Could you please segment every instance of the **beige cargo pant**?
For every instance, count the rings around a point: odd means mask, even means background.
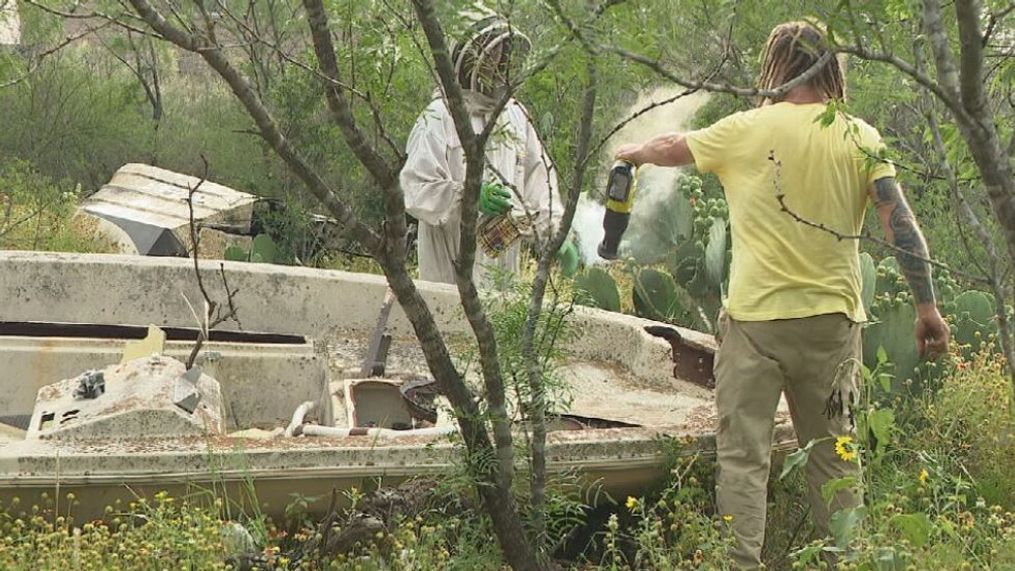
[[[717,498],[720,515],[733,517],[731,525],[736,542],[731,554],[734,562],[742,569],[757,569],[761,563],[761,552],[764,541],[767,505],[767,482],[769,476],[775,414],[781,394],[785,392],[798,440],[802,447],[813,439],[830,438],[814,447],[805,468],[812,515],[820,533],[827,535],[829,515],[840,509],[857,505],[859,498],[849,490],[839,493],[829,505],[821,497],[821,487],[824,482],[856,472],[856,465],[838,458],[834,450],[834,437],[853,433],[848,415],[827,418],[825,410],[840,364],[852,359],[861,359],[860,326],[841,314],[829,314],[806,318],[752,322],[736,321],[724,315],[720,319],[720,347],[715,361],[716,399],[719,418],[717,445],[719,472],[717,478]]]

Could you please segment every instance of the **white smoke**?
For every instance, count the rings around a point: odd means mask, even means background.
[[[618,147],[627,143],[643,142],[659,134],[689,130],[691,120],[708,98],[706,93],[699,92],[652,109],[630,122],[614,135],[605,146],[601,164],[605,170],[597,176],[598,185],[605,187],[608,167],[613,164],[613,158]],[[636,198],[630,225],[637,225],[641,216],[666,203],[675,189],[675,181],[681,169],[663,168],[647,165],[639,169],[638,178],[639,193]],[[589,195],[583,195],[579,200],[573,226],[578,238],[579,250],[585,265],[594,265],[603,261],[597,254],[597,248],[604,235],[602,224],[605,207]],[[618,123],[654,103],[664,101],[683,92],[683,88],[674,86],[660,88],[641,95],[634,104],[617,118]]]
[[[587,194],[583,194],[579,199],[572,226],[575,231],[581,258],[586,265],[593,265],[602,261],[598,254],[597,249],[605,234],[602,223],[605,212],[604,205],[589,199]]]

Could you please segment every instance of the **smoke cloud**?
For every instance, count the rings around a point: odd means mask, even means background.
[[[662,133],[688,130],[693,117],[709,98],[707,94],[699,92],[655,108],[632,121],[612,137],[605,147],[601,165],[610,166],[617,148],[626,143],[642,142]],[[647,165],[638,170],[638,191],[630,223],[634,228],[646,214],[667,204],[676,190],[675,182],[682,169],[664,168]],[[600,191],[590,196],[586,194],[580,198],[573,224],[578,240],[579,250],[585,265],[593,265],[605,261],[597,255],[597,248],[604,235],[602,224],[605,207],[596,200],[604,191]],[[617,121],[621,121],[652,104],[675,96],[682,92],[684,88],[674,86],[660,88],[641,95],[635,104],[621,114]],[[605,169],[596,179],[604,189],[608,173]]]

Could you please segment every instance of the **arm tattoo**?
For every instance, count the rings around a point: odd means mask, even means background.
[[[891,242],[904,253],[899,253],[898,260],[900,268],[910,286],[917,304],[934,303],[935,297],[931,276],[931,265],[926,261],[929,257],[928,249],[915,217],[894,177],[884,177],[874,182],[874,200],[879,210],[888,209],[888,225],[885,229]]]

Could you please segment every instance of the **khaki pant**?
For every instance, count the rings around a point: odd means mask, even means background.
[[[860,327],[840,313],[806,318],[757,322],[737,321],[725,316],[720,319],[720,347],[715,361],[716,401],[720,421],[717,436],[718,465],[717,490],[718,508],[721,514],[733,516],[732,528],[737,542],[731,556],[740,568],[755,569],[760,566],[765,530],[768,481],[775,415],[781,393],[785,391],[799,443],[804,446],[813,439],[832,437],[814,447],[805,468],[813,517],[820,532],[827,535],[829,515],[840,509],[857,505],[858,499],[852,491],[843,491],[833,499],[830,510],[820,495],[823,482],[856,472],[856,464],[839,459],[834,450],[834,436],[853,433],[849,417],[826,418],[825,409],[839,366],[850,359],[860,359]]]

